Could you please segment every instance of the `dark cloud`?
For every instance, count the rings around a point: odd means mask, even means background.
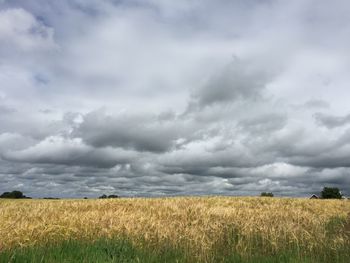
[[[320,113],[316,113],[314,116],[315,119],[317,123],[330,129],[337,128],[335,127],[340,127],[346,125],[350,123],[350,114],[343,116],[339,116],[331,115]]]
[[[33,163],[61,164],[65,165],[76,166],[112,167],[118,164],[128,163],[138,155],[134,152],[108,148],[100,149],[94,149],[83,144],[78,140],[68,140],[58,137],[50,137],[36,145],[23,150],[15,151],[6,151],[2,156],[3,159],[9,161]]]
[[[195,91],[192,96],[193,101],[190,107],[196,107],[194,106],[204,107],[219,103],[226,103],[238,100],[256,100],[261,99],[262,93],[264,88],[267,83],[267,77],[264,71],[256,68],[254,64],[242,61],[236,59],[213,76],[209,78],[206,84],[201,88]]]
[[[181,127],[177,127],[174,122],[165,122],[156,118],[155,116],[140,115],[136,116],[126,114],[122,114],[118,116],[108,116],[102,111],[97,111],[88,114],[83,117],[83,121],[77,130],[76,135],[81,137],[87,143],[96,147],[103,147],[108,146],[119,147],[141,151],[158,152],[163,152],[171,150],[174,147],[175,141],[179,136]]]

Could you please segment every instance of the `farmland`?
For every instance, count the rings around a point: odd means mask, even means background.
[[[0,200],[0,262],[37,262],[38,258],[44,262],[61,262],[56,258],[52,258],[59,247],[63,262],[77,262],[73,254],[84,262],[165,262],[239,262],[347,262],[350,255],[350,202],[342,200],[318,200],[282,198],[236,197],[178,197],[174,198],[124,198],[109,200]],[[97,258],[92,261],[83,258],[88,254],[91,260],[93,253]],[[33,258],[33,261],[21,261],[22,258]]]

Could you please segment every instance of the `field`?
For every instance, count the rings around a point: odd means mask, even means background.
[[[350,201],[340,200],[311,200],[307,199],[235,197],[179,197],[177,198],[126,198],[103,200],[0,200],[0,262],[326,262],[349,262],[350,254]]]

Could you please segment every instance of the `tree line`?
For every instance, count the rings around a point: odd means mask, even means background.
[[[30,197],[28,197],[24,195],[21,191],[15,190],[16,191],[8,192],[4,192],[4,193],[0,195],[0,198],[9,199],[33,199]],[[104,199],[119,198],[119,196],[117,195],[106,195],[104,194],[98,197],[100,199]],[[49,197],[45,197],[41,199],[57,200],[61,198]],[[89,199],[86,197],[84,197],[84,199]]]
[[[343,197],[343,196],[339,188],[333,187],[324,187],[322,191],[321,192],[319,198],[317,195],[317,198],[324,199],[342,199]],[[263,197],[274,197],[274,194],[271,192],[262,192],[260,196]]]

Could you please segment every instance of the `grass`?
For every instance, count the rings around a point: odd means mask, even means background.
[[[124,239],[114,239],[112,240],[103,239],[92,242],[87,242],[72,240],[65,241],[61,243],[47,246],[42,246],[20,249],[16,249],[0,253],[0,262],[22,263],[30,263],[45,262],[49,263],[58,262],[65,262],[80,263],[91,262],[95,263],[104,262],[146,262],[176,262],[175,260],[182,257],[177,252],[170,249],[165,252],[161,250],[156,251],[137,249],[133,246],[131,242]]]
[[[318,200],[275,198],[188,197],[178,198],[94,200],[0,200],[0,262],[224,262],[240,262],[244,263],[255,262],[306,262],[310,263],[329,262],[348,262],[350,255],[350,202],[338,200]]]
[[[319,263],[340,262],[347,263],[349,254],[338,258],[324,252],[316,256],[302,256],[298,255],[297,251],[282,251],[274,255],[259,255],[257,252],[255,256],[245,257],[241,256],[233,250],[222,254],[218,253],[221,250],[212,251],[210,257],[205,260],[196,258],[188,251],[179,248],[175,249],[173,247],[165,245],[151,248],[147,246],[141,247],[134,246],[131,241],[124,239],[102,239],[92,242],[87,242],[75,240],[69,240],[54,244],[7,250],[0,252],[0,262],[17,263],[39,263],[37,262],[54,263],[68,262],[77,263],[100,263],[104,262],[132,263],[136,262],[151,263],[161,262],[176,263],[180,262],[189,263],[193,262],[252,263]]]

